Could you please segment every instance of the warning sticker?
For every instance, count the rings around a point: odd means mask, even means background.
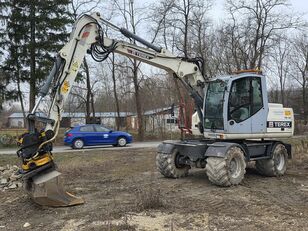
[[[61,88],[61,92],[64,94],[68,92],[69,90],[70,85],[68,81],[67,80],[65,81],[64,82]]]
[[[292,126],[292,121],[267,121],[267,127],[270,128],[291,128]]]
[[[71,70],[75,72],[78,71],[79,65],[80,64],[76,61],[73,61],[71,68]]]

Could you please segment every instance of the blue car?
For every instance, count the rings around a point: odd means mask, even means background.
[[[100,145],[111,145],[116,146],[123,147],[127,144],[132,142],[132,136],[128,133],[120,131],[113,131],[100,125],[94,124],[85,124],[87,125],[77,126],[69,130],[65,133],[64,140],[64,144],[70,146],[75,149],[80,149],[85,146]]]

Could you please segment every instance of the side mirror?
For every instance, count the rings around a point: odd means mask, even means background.
[[[109,129],[109,133],[112,133],[114,131],[110,130]]]

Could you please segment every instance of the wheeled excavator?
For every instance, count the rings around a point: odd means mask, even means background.
[[[287,158],[291,158],[291,146],[275,139],[292,136],[294,128],[293,112],[291,108],[285,108],[280,104],[274,104],[268,103],[266,84],[266,78],[258,71],[240,71],[230,75],[208,78],[202,73],[202,60],[197,58],[190,59],[177,56],[165,49],[154,45],[125,29],[117,26],[102,18],[99,13],[81,15],[75,23],[68,42],[58,53],[55,59],[54,65],[39,93],[38,99],[31,113],[27,116],[28,130],[19,140],[20,148],[16,153],[22,162],[21,169],[26,190],[37,204],[48,206],[70,206],[84,203],[83,199],[73,195],[63,189],[52,153],[52,143],[58,134],[63,106],[70,92],[81,64],[86,54],[89,53],[95,61],[103,62],[112,52],[129,57],[165,70],[182,84],[194,101],[196,112],[193,116],[193,132],[204,135],[202,139],[194,140],[164,141],[159,145],[156,160],[157,167],[161,174],[170,178],[186,177],[191,167],[205,168],[209,180],[216,185],[223,186],[237,185],[243,180],[247,161],[256,161],[256,168],[262,174],[269,176],[279,176],[284,174],[286,170]],[[128,42],[109,38],[103,34],[103,25],[118,31],[133,42]],[[36,113],[43,98],[48,95],[51,99],[48,116],[43,118]],[[44,124],[43,129],[38,130],[37,123]]]

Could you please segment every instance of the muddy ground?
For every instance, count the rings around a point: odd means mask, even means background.
[[[63,175],[67,189],[71,192],[84,198],[86,202],[82,205],[68,208],[48,208],[35,205],[21,189],[8,190],[0,193],[0,230],[146,230],[290,230],[308,230],[308,157],[307,150],[298,149],[289,163],[287,174],[283,177],[277,178],[271,178],[260,176],[251,165],[247,170],[245,179],[239,186],[227,188],[218,187],[211,184],[207,178],[203,169],[193,169],[187,178],[177,179],[164,179],[155,169],[155,148],[123,150],[119,149],[56,154],[55,158]],[[18,163],[13,155],[1,155],[0,160],[0,165]],[[26,228],[22,226],[27,222],[31,225]]]

